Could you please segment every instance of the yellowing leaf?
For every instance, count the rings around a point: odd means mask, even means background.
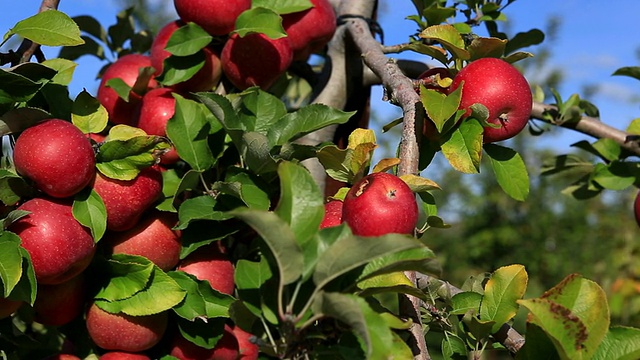
[[[370,129],[365,129],[360,128],[356,129],[349,135],[347,149],[355,149],[358,145],[371,143],[372,144],[376,144],[376,139],[374,131]]]
[[[492,329],[492,332],[497,332],[501,325],[514,317],[518,309],[518,305],[516,301],[522,298],[525,292],[529,278],[523,265],[511,265],[497,269],[491,276],[485,286],[483,299],[480,309],[480,318],[483,320],[492,320],[496,322]]]
[[[395,166],[399,165],[401,161],[399,158],[387,158],[381,160],[376,164],[371,172],[374,173],[379,172],[383,172],[387,171]]]

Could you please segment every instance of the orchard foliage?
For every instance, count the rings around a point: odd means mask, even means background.
[[[91,15],[72,18],[56,10],[43,11],[14,25],[4,36],[3,44],[14,35],[45,46],[61,47],[58,58],[35,62],[14,61],[0,70],[0,134],[3,138],[0,177],[0,319],[0,354],[7,359],[39,359],[65,352],[94,360],[111,349],[110,340],[86,328],[86,310],[92,308],[92,319],[102,317],[159,322],[155,340],[144,346],[117,347],[111,350],[143,352],[150,358],[173,359],[178,354],[173,346],[178,340],[207,354],[220,350],[231,327],[250,333],[249,343],[236,335],[229,347],[248,352],[259,349],[261,358],[404,359],[433,357],[439,348],[444,359],[456,359],[486,351],[509,352],[518,359],[632,359],[640,357],[640,329],[611,325],[606,295],[600,285],[575,273],[537,297],[525,298],[529,278],[524,265],[508,265],[471,278],[459,289],[438,278],[437,256],[429,248],[429,228],[450,226],[439,216],[433,193],[447,188],[419,175],[440,153],[454,169],[468,174],[491,170],[503,191],[516,200],[526,201],[530,180],[522,157],[506,143],[483,142],[484,129],[501,127],[490,120],[490,103],[461,106],[465,84],[449,89],[457,74],[471,62],[485,58],[500,58],[510,65],[534,55],[521,49],[543,42],[544,34],[535,28],[510,37],[498,30],[512,1],[414,1],[418,15],[408,16],[420,29],[404,44],[384,48],[387,53],[413,51],[440,62],[447,71],[412,80],[420,111],[411,132],[419,145],[418,169],[401,172],[402,156],[370,163],[378,142],[372,129],[352,130],[344,147],[327,140],[313,145],[299,140],[316,131],[349,123],[358,113],[314,102],[318,76],[331,70],[326,61],[317,63],[302,58],[270,83],[239,89],[226,77],[206,92],[177,90],[203,68],[207,51],[219,54],[230,36],[210,33],[194,22],[184,23],[168,38],[162,71],[143,65],[133,83],[114,76],[103,85],[132,107],[154,86],[170,89],[175,111],[166,122],[166,134],[149,134],[137,127],[134,110],[129,124],[116,124],[98,97],[85,90],[73,97],[68,90],[79,57],[91,55],[108,62],[103,69],[130,53],[148,55],[154,40],[149,32],[136,29],[131,8],[118,13],[115,24],[105,28]],[[31,199],[43,198],[47,186],[16,171],[12,147],[24,132],[54,118],[70,121],[95,151],[96,180],[66,197],[74,218],[94,240],[97,251],[85,270],[80,310],[64,308],[74,302],[60,301],[58,311],[72,314],[64,324],[47,324],[42,315],[45,290],[15,226],[35,215],[19,207]],[[390,233],[375,237],[355,236],[347,223],[321,228],[327,200],[343,200],[351,187],[371,172],[389,172],[399,176],[417,196],[421,216],[413,235]],[[136,226],[158,211],[171,218],[169,236],[179,238],[178,259],[216,247],[232,265],[234,292],[221,291],[216,284],[174,266],[164,269],[142,254],[114,253],[109,239]],[[575,146],[603,160],[595,164],[573,155],[561,155],[543,168],[543,175],[572,170],[581,176],[567,191],[579,199],[636,185],[640,174],[632,149],[613,138],[604,137],[592,143],[582,141]],[[235,20],[234,40],[258,35],[263,39],[287,39],[282,17],[308,10],[313,5],[308,0],[256,1]],[[555,103],[533,118],[580,130],[579,123],[598,114],[596,107],[574,95],[565,100],[554,91]],[[303,164],[316,158],[329,177],[345,185],[329,197]],[[109,229],[109,220],[127,211],[112,211],[113,191],[128,211],[139,206],[125,228]],[[432,331],[443,335],[441,344],[413,345],[416,325],[420,336]],[[521,308],[527,312],[526,341],[509,325]],[[418,316],[408,315],[402,303],[407,297],[419,305]],[[337,13],[336,24],[348,30],[354,15]],[[174,148],[180,159],[171,165],[160,162]],[[636,120],[627,128],[630,142],[640,131]],[[639,77],[637,68],[622,68],[616,74]],[[152,170],[160,180],[136,186]],[[545,100],[542,89],[533,89],[535,102]],[[386,124],[385,130],[408,123],[402,119]],[[68,178],[77,178],[76,167],[66,169]],[[127,190],[104,190],[104,182]],[[489,36],[479,36],[482,25]],[[326,48],[317,55],[326,60]],[[404,107],[399,97],[390,100]]]

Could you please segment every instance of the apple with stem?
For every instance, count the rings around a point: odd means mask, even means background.
[[[319,52],[330,41],[334,34],[337,26],[336,15],[333,8],[328,0],[311,0],[313,7],[299,12],[291,13],[282,15],[283,23],[282,23],[290,41],[294,60],[306,61],[311,54]]]
[[[67,121],[59,119],[49,119],[26,129],[20,135],[16,141],[13,153],[14,164],[18,173],[33,181],[36,187],[48,195],[57,198],[63,198],[73,196],[87,186],[95,175],[95,154],[91,143],[78,127]]]
[[[26,216],[21,218],[9,226],[9,230],[17,234],[22,239],[22,245],[30,255],[38,284],[60,284],[78,275],[89,265],[96,251],[96,246],[89,230],[81,225],[74,217],[72,213],[72,201],[68,199],[55,199],[35,198],[25,202],[17,209],[31,212]]]
[[[489,115],[487,122],[498,127],[484,126],[483,143],[491,143],[511,138],[521,132],[526,125],[530,117],[532,106],[532,93],[528,82],[518,69],[504,60],[496,58],[481,58],[470,63],[461,70],[454,78],[449,91],[453,91],[462,86],[460,109],[467,109],[465,116],[471,115],[470,106],[477,103],[484,105],[488,109]]]
[[[377,172],[365,176],[351,187],[344,199],[342,221],[347,223],[355,235],[364,236],[378,236],[391,233],[413,234],[418,220],[418,208],[414,193],[402,179],[392,174],[381,172]]]
[[[241,13],[251,8],[251,0],[174,0],[174,6],[181,20],[185,22],[192,22],[197,24],[210,34],[215,36],[219,36],[228,34],[234,30],[236,20]]]
[[[224,294],[233,294],[235,286],[234,277],[234,266],[225,250],[220,246],[219,241],[212,244],[199,248],[190,254],[178,264],[177,270],[193,275],[200,280],[207,280],[212,288]]]

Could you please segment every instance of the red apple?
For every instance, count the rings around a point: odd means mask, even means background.
[[[245,331],[236,325],[235,325],[232,330],[238,342],[239,346],[239,351],[240,355],[239,360],[257,360],[259,353],[259,346],[250,340],[253,335]]]
[[[235,33],[230,36],[222,50],[221,57],[223,72],[232,84],[240,90],[253,86],[258,86],[264,89],[269,88],[286,70],[292,62],[293,55],[289,39],[285,37],[277,39],[271,39],[264,34],[252,33],[242,37]]]
[[[120,253],[134,255],[143,256],[147,258],[164,271],[172,270],[178,263],[181,246],[181,231],[172,229],[178,222],[178,218],[176,213],[164,212],[155,210],[150,212],[138,223],[132,228],[123,232],[111,232],[106,235],[102,242],[108,249],[111,253],[116,254]]]
[[[343,202],[339,200],[331,200],[324,204],[325,210],[324,217],[320,225],[321,230],[322,229],[327,227],[331,227],[340,225],[342,221]]]
[[[20,306],[24,303],[21,301],[11,300],[6,298],[0,297],[0,319],[3,319],[11,315],[20,308]]]
[[[634,213],[637,224],[640,226],[640,191],[639,191],[636,196],[634,203]]]
[[[32,180],[38,189],[53,197],[61,198],[73,196],[90,183],[95,174],[95,155],[91,143],[83,133],[72,123],[58,119],[50,119],[30,127],[23,131],[16,141],[13,156],[15,166],[18,173]]]
[[[286,14],[282,16],[284,28],[289,37],[294,55],[294,60],[306,60],[313,53],[319,52],[331,39],[335,32],[337,23],[336,19],[336,15],[333,8],[328,0],[311,0],[313,7],[303,11],[294,13]]]
[[[161,339],[167,327],[168,321],[168,315],[167,311],[156,314],[141,316],[132,316],[121,313],[113,314],[107,312],[101,309],[93,302],[86,313],[86,324],[89,335],[96,345],[101,348],[107,350],[116,350],[128,352],[140,352],[149,349],[158,343]]]
[[[58,354],[46,358],[45,360],[82,360],[79,357],[71,354]]]
[[[38,287],[36,300],[33,306],[35,313],[34,320],[44,325],[59,326],[66,324],[70,322],[83,312],[86,293],[85,277],[82,273],[77,276],[60,284],[50,285],[39,284]]]
[[[235,286],[234,279],[234,267],[225,251],[222,250],[218,243],[214,243],[200,248],[190,254],[178,264],[177,270],[183,271],[194,276],[200,280],[204,280],[208,281],[212,288],[222,293],[228,294],[232,294]]]
[[[251,0],[174,0],[175,9],[182,21],[187,22],[193,22],[197,24],[210,34],[216,36],[225,35],[231,32],[235,27],[235,23],[238,16],[243,12],[251,8]]]
[[[141,69],[152,66],[150,58],[147,56],[139,54],[129,54],[121,57],[109,66],[104,73],[98,88],[97,98],[107,111],[109,115],[109,120],[115,124],[120,124],[133,125],[137,117],[137,110],[142,96],[131,90],[128,102],[121,98],[113,88],[106,86],[107,81],[116,78],[120,78],[128,85],[132,87],[135,84]],[[147,85],[146,90],[158,87],[157,82],[152,78]]]
[[[206,91],[210,90],[216,86],[219,82],[222,74],[222,68],[218,54],[206,46],[203,50],[205,58],[205,62],[202,68],[188,80],[171,86],[175,91],[183,93],[191,92]],[[162,74],[164,66],[163,61],[171,55],[165,48],[172,34],[184,24],[182,21],[172,21],[166,25],[159,31],[152,44],[150,55],[152,66],[156,69],[155,76]]]
[[[138,353],[121,352],[117,351],[109,352],[102,354],[99,358],[99,360],[150,360],[150,358],[146,355]]]
[[[463,68],[454,78],[450,91],[456,90],[463,82],[460,109],[467,109],[466,117],[472,113],[468,106],[479,103],[487,107],[489,114],[488,123],[501,126],[496,128],[492,127],[484,127],[483,143],[490,143],[508,139],[516,135],[524,129],[530,116],[532,105],[532,95],[529,84],[522,74],[515,67],[503,60],[495,58],[484,58],[473,61]]]
[[[93,184],[93,188],[101,197],[105,204],[107,215],[107,229],[114,231],[124,231],[133,228],[144,212],[151,207],[154,203],[162,194],[162,186],[163,182],[160,167],[156,165],[151,167],[145,168],[132,180],[118,180],[109,178],[98,172]]]
[[[355,235],[364,236],[378,236],[390,233],[413,234],[418,218],[418,207],[414,194],[406,183],[398,177],[388,173],[379,172],[367,175],[351,187],[344,200],[342,221],[347,223]]]
[[[223,335],[216,344],[213,349],[207,349],[194,344],[180,335],[179,333],[173,339],[170,352],[170,355],[182,360],[234,360],[239,359],[239,345],[230,327],[225,325]]]
[[[166,126],[168,121],[175,113],[175,109],[176,99],[172,96],[173,92],[170,88],[158,88],[150,91],[143,96],[137,127],[143,130],[150,135],[156,135],[166,137]],[[166,153],[160,158],[161,163],[167,165],[175,163],[180,159],[174,147]]]
[[[425,82],[424,86],[428,89],[432,89],[441,92],[439,93],[447,94],[449,91],[449,86],[443,87],[439,82],[438,84],[438,79],[444,79],[448,78],[451,79],[452,77],[449,69],[440,67],[436,67],[426,70],[417,77]]]
[[[72,216],[72,200],[35,198],[24,203],[17,209],[31,212],[27,215],[10,225],[9,230],[19,235],[22,241],[22,245],[30,255],[38,284],[60,284],[80,274],[90,263],[94,255],[96,247],[93,239],[88,229],[84,227]]]

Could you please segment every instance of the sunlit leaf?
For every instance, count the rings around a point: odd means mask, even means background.
[[[523,265],[511,265],[502,267],[493,272],[490,278],[485,285],[485,291],[480,310],[480,318],[483,320],[492,320],[496,322],[492,330],[495,334],[503,324],[507,322],[515,316],[519,305],[515,302],[523,297],[528,283],[528,276]]]

